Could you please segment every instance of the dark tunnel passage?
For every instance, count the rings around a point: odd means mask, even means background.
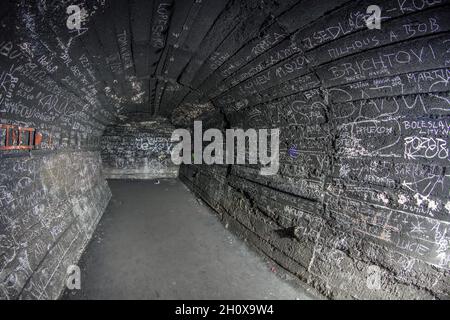
[[[138,274],[146,289],[130,293],[129,298],[208,298],[203,286],[187,282],[173,290],[171,274],[186,272],[178,278],[202,281],[214,298],[439,299],[450,299],[450,168],[449,143],[450,117],[450,1],[446,0],[97,0],[93,1],[3,0],[0,12],[0,299],[57,299],[66,295],[68,270],[78,264],[115,271],[111,255],[121,253],[121,273]],[[248,134],[248,150],[229,145],[228,132],[257,132],[259,140]],[[102,269],[86,275],[90,282],[104,281],[113,298],[118,296]],[[193,139],[181,153],[183,163],[174,161],[173,154],[188,135]],[[199,269],[177,268],[177,252],[191,254],[184,262]],[[135,288],[122,277],[123,294]],[[210,149],[210,158],[204,157],[208,145],[228,147]],[[97,246],[95,233],[104,235],[103,244]],[[172,248],[165,262],[162,248]],[[234,241],[228,248],[222,246],[230,236]],[[174,132],[186,132],[174,140]],[[108,298],[107,290],[97,296]],[[260,140],[265,131],[269,140]]]

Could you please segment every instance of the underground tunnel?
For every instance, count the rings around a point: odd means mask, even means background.
[[[0,300],[105,299],[450,299],[450,170],[449,141],[450,117],[450,1],[446,0],[124,0],[62,1],[40,0],[2,0],[0,16]]]

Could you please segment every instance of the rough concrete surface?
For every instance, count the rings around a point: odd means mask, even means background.
[[[101,149],[103,169],[104,176],[108,179],[135,179],[140,180],[170,178],[177,178],[179,167],[171,161],[171,150],[175,143],[170,141],[172,133],[175,128],[165,119],[156,118],[151,121],[139,122],[128,121],[120,124],[107,127],[101,140]]]
[[[80,262],[81,274],[81,291],[67,291],[63,299],[310,299],[311,295],[276,275],[279,269],[249,249],[245,243],[225,229],[211,210],[197,200],[193,194],[178,180],[135,181],[110,180],[109,184],[114,196]]]

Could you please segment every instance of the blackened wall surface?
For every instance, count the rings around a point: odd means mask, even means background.
[[[281,128],[281,167],[277,176],[261,177],[255,168],[247,166],[189,166],[182,169],[185,181],[221,214],[224,220],[263,252],[329,297],[440,298],[449,296],[449,135],[449,0],[382,0],[377,3],[382,10],[381,30],[370,30],[365,26],[366,10],[374,1],[258,0],[219,0],[215,1],[159,0],[79,1],[83,17],[80,29],[68,28],[67,2],[29,1],[3,1],[0,10],[0,122],[34,128],[43,133],[42,153],[32,153],[32,161],[55,161],[63,154],[84,154],[87,159],[99,159],[100,138],[105,128],[130,113],[143,115],[141,121],[159,115],[170,118],[175,126],[189,127],[194,119],[204,120],[205,127]],[[22,297],[34,277],[45,276],[47,271],[39,267],[51,262],[48,254],[23,277],[31,280],[12,281],[20,256],[1,255],[1,285],[3,297]],[[24,176],[11,170],[12,162],[26,163],[28,153],[12,151],[1,154],[16,160],[2,159],[2,217],[16,214],[14,190]],[[2,226],[2,246],[19,246],[10,231],[20,224],[8,218]],[[78,157],[76,168],[65,162],[67,176],[61,178],[61,186],[74,180],[72,171],[93,167],[92,162]],[[366,281],[373,270],[381,274],[381,289],[374,289]],[[46,281],[37,297],[55,296]],[[50,188],[55,186],[36,180],[28,188]],[[78,251],[70,249],[56,254],[60,260]],[[86,180],[97,181],[98,170],[91,170]],[[49,237],[45,242],[48,253],[57,240]],[[43,229],[48,211],[38,212]],[[68,193],[64,199],[77,199],[81,194]],[[96,207],[101,208],[105,196],[99,196]],[[31,228],[26,228],[23,235],[32,237]],[[56,271],[51,281],[62,279]]]
[[[31,151],[21,150],[0,150],[0,299],[57,299],[65,284],[67,266],[76,264],[110,198],[110,191],[101,171],[99,140],[105,126],[114,121],[117,104],[108,96],[99,80],[96,57],[101,56],[100,46],[96,40],[85,37],[82,44],[81,35],[68,29],[66,25],[66,6],[61,1],[51,6],[47,1],[6,1],[1,4],[0,23],[0,123],[34,129],[43,135],[42,143]],[[104,7],[91,1],[91,18]],[[5,131],[0,132],[1,147],[5,145]]]
[[[1,250],[0,271],[0,299],[57,299],[63,287],[68,266],[76,264],[99,220],[110,198],[110,191],[106,182],[101,174],[101,160],[98,152],[88,151],[63,151],[52,154],[2,158],[0,162],[0,246]]]
[[[163,119],[156,119],[152,121],[124,123],[107,127],[101,140],[103,171],[106,178],[115,179],[143,179],[166,178],[176,178],[178,175],[178,166],[174,165],[171,159],[171,151],[174,145],[171,141],[171,137],[174,127],[167,121]]]

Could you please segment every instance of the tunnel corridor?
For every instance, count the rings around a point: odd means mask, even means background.
[[[111,299],[396,299],[450,300],[450,162],[449,147],[450,113],[450,0],[102,0],[3,0],[0,9],[0,300]],[[81,276],[81,288],[69,288],[76,274]]]

